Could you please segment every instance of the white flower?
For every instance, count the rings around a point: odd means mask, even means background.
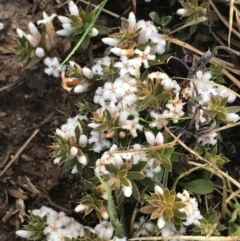
[[[76,212],[81,212],[87,209],[88,207],[88,206],[80,203],[74,210]]]
[[[27,239],[31,237],[34,233],[34,232],[26,230],[19,230],[15,232],[17,233],[16,234],[21,237],[23,238],[27,238]]]
[[[56,78],[60,76],[60,70],[59,68],[60,64],[58,58],[56,57],[52,58],[48,57],[44,59],[44,64],[49,68],[45,68],[44,71],[44,72],[49,75],[53,75]]]
[[[214,133],[206,135],[203,136],[198,138],[198,142],[201,142],[203,146],[206,144],[216,145],[217,141],[215,138],[217,135],[218,134],[214,132]]]
[[[43,20],[38,20],[37,23],[38,25],[42,24],[46,24],[47,23],[52,22],[53,18],[57,16],[56,14],[52,14],[51,16],[48,16],[44,10],[43,15]]]
[[[183,225],[188,226],[194,224],[194,225],[198,225],[199,223],[199,219],[202,219],[202,215],[201,215],[199,210],[198,208],[198,204],[196,200],[196,198],[191,198],[189,192],[186,190],[184,190],[183,193],[179,193],[178,192],[177,197],[181,199],[182,201],[186,206],[178,211],[183,212],[187,215],[186,220],[187,221],[183,222]]]
[[[168,124],[168,120],[167,122],[165,115],[156,113],[157,112],[151,111],[150,114],[153,119],[154,117],[154,119],[149,126],[153,128],[154,127],[156,127],[158,129],[162,129],[164,125],[167,125]]]
[[[177,231],[173,222],[170,220],[163,228],[161,231],[162,236],[164,237],[178,235],[184,234],[186,231],[186,229],[182,226],[180,229],[180,231]],[[182,241],[180,240],[174,240],[177,241]]]
[[[129,130],[133,137],[137,137],[137,130],[143,131],[141,130],[143,130],[143,126],[140,124],[139,123],[139,119],[137,118],[132,119],[134,120],[126,120],[124,125],[122,125],[122,128],[125,129]]]
[[[45,53],[44,49],[40,47],[39,47],[37,48],[36,48],[35,52],[37,57],[41,58],[44,57]]]
[[[23,31],[19,28],[17,28],[16,31],[18,35],[18,37],[22,38],[24,35],[26,38],[26,35],[24,31]]]
[[[97,224],[94,229],[96,232],[98,236],[101,240],[110,240],[113,234],[114,229],[113,228],[110,222],[109,222],[105,220],[101,222],[99,223],[101,224]]]
[[[137,48],[134,52],[136,53],[134,54],[138,54],[138,57],[144,65],[145,68],[148,68],[149,67],[148,62],[148,60],[153,60],[157,57],[155,55],[151,55],[150,53],[151,47],[149,46],[147,46],[144,51],[142,51],[138,49]]]

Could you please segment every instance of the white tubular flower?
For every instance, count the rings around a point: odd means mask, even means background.
[[[128,26],[128,30],[130,33],[134,33],[136,30],[136,20],[135,16],[133,12],[130,12],[129,14],[128,21],[129,25]]]
[[[72,1],[71,0],[68,4],[70,13],[72,15],[79,16],[79,10],[76,4]]]
[[[187,9],[183,8],[181,8],[177,10],[176,14],[180,16],[184,16],[187,12]]]
[[[72,22],[71,19],[70,19],[67,17],[59,15],[58,17],[59,21],[63,24],[70,24]]]
[[[29,238],[33,235],[33,232],[32,231],[24,230],[20,230],[16,231],[16,234],[20,237],[28,239]]]
[[[132,194],[132,184],[128,179],[128,184],[130,185],[126,186],[123,185],[122,190],[124,194],[125,197],[130,197]]]
[[[39,44],[41,37],[41,35],[39,31],[33,22],[29,22],[28,26],[31,34],[27,34],[25,37],[27,38],[30,44],[34,47],[35,47]]]
[[[160,185],[155,185],[154,189],[155,193],[162,194],[163,194],[163,190],[162,187],[158,186]]]
[[[108,37],[104,37],[106,38],[102,38],[102,42],[105,44],[110,45],[108,46],[113,46],[113,47],[117,46],[120,40],[114,38]]]
[[[35,52],[37,57],[41,58],[45,56],[45,52],[43,48],[39,47],[35,50]]]
[[[38,25],[42,24],[46,24],[50,22],[53,22],[51,21],[55,18],[54,17],[58,16],[55,14],[50,15],[52,16],[48,16],[44,10],[43,15],[43,19],[42,20],[38,20],[37,23]]]
[[[227,113],[226,116],[227,121],[232,122],[237,122],[240,118],[238,114],[232,113]]]
[[[162,215],[158,218],[157,225],[159,229],[161,229],[165,226],[166,222],[163,217],[163,215]]]
[[[18,37],[22,38],[24,35],[26,38],[26,35],[24,31],[23,31],[19,28],[16,29],[16,30]]]
[[[115,47],[111,49],[111,52],[116,55],[121,57],[122,56],[132,56],[134,54],[134,50],[132,49],[123,49],[116,47]]]
[[[87,209],[88,207],[89,206],[82,204],[77,205],[79,206],[75,206],[77,207],[73,210],[76,212],[81,212]]]

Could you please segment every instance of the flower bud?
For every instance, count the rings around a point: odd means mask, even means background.
[[[89,79],[92,79],[94,75],[93,74],[91,70],[92,69],[86,68],[88,67],[83,67],[82,72],[85,77]]]
[[[92,29],[89,35],[92,37],[94,37],[98,35],[98,30],[96,28],[92,28]]]
[[[162,194],[163,194],[163,190],[162,187],[158,186],[160,185],[155,185],[154,189],[155,193]]]
[[[45,52],[43,48],[39,47],[35,50],[35,52],[37,57],[41,58],[45,56]]]
[[[124,131],[121,131],[119,134],[119,138],[121,139],[125,138],[126,134]]]
[[[181,8],[177,10],[176,14],[180,15],[178,16],[183,16],[187,13],[187,9],[183,8]]]
[[[16,231],[16,234],[21,237],[23,238],[27,238],[27,239],[31,237],[33,234],[33,232],[32,231],[24,230],[20,230]]]
[[[88,208],[88,206],[80,203],[74,210],[76,211],[74,212],[81,212]]]
[[[88,163],[87,159],[85,155],[83,155],[79,157],[78,158],[79,163],[83,164],[81,165],[86,165]]]
[[[163,217],[163,215],[162,215],[158,218],[157,225],[159,229],[161,229],[165,226],[166,222]]]
[[[155,137],[153,133],[149,131],[147,131],[145,132],[145,136],[147,140],[147,141],[151,147],[152,146],[153,146],[155,142]]]
[[[25,32],[20,29],[18,27],[16,30],[19,37],[22,38],[24,36],[26,36],[26,34],[24,33]]]
[[[106,210],[102,210],[101,213],[101,217],[106,220],[107,219],[109,219],[109,215],[107,211]]]
[[[107,38],[102,38],[102,42],[105,44],[109,45],[110,46],[116,46],[119,42],[120,40],[114,38],[106,37]]]
[[[86,147],[87,143],[88,140],[86,134],[85,136],[84,134],[80,136],[79,139],[79,143],[80,147]]]

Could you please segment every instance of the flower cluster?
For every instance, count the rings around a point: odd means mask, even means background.
[[[45,236],[46,237],[48,241],[53,241],[57,240],[61,241],[65,241],[66,238],[72,239],[73,238],[83,237],[84,235],[84,226],[80,224],[72,218],[70,218],[63,212],[58,212],[48,207],[43,206],[39,209],[36,209],[31,211],[30,218],[32,214],[33,215],[42,218],[46,217],[44,228],[41,234]],[[29,238],[34,237],[35,233],[38,230],[19,230],[15,233],[19,236],[25,238]],[[34,226],[34,222],[33,224],[30,220],[29,226],[30,228],[30,225]],[[38,223],[35,223],[35,227],[36,227]]]

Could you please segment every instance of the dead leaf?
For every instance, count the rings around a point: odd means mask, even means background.
[[[28,198],[27,195],[23,194],[22,192],[17,189],[11,188],[10,189],[9,187],[8,192],[11,196],[16,198],[19,199],[26,200]]]

